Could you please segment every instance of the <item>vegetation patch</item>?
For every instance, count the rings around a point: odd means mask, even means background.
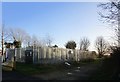
[[[102,60],[102,64],[95,72],[94,70],[94,74],[93,72],[89,78],[91,80],[113,80],[118,79],[117,74],[118,70],[117,67],[112,58],[106,58]]]
[[[62,67],[50,65],[44,65],[32,64],[18,63],[16,65],[16,71],[23,72],[21,73],[28,74],[36,74],[43,73],[47,73],[57,70],[58,70]]]
[[[24,74],[30,75],[39,74],[43,74],[52,72],[57,71],[63,71],[74,68],[75,67],[85,65],[92,63],[94,63],[98,61],[99,60],[95,60],[90,62],[83,61],[79,62],[73,61],[75,62],[67,62],[70,63],[70,66],[68,66],[63,63],[59,64],[30,64],[20,63],[16,63],[16,71],[20,72]]]

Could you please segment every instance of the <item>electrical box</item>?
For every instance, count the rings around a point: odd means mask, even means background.
[[[26,50],[25,53],[25,63],[33,63],[33,51],[31,50]]]

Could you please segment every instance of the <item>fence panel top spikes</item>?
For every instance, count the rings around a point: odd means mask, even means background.
[[[92,52],[90,51],[81,51],[76,49],[76,50],[69,49],[59,48],[44,47],[39,47],[35,49],[32,47],[26,47],[28,48],[24,48],[14,49],[17,54],[16,53],[17,57],[16,55],[17,58],[15,59],[20,59],[21,61],[24,60],[25,62],[25,51],[28,50],[33,50],[33,60],[37,60],[35,61],[40,63],[40,61],[45,60],[49,63],[49,62],[53,61],[54,62],[63,61],[64,60],[65,62],[66,59],[70,61],[72,60],[76,61],[86,58],[94,58],[95,56],[93,54],[91,55]],[[6,49],[6,52],[10,53],[11,51],[11,49]]]

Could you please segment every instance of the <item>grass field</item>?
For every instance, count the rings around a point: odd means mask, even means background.
[[[18,71],[24,74],[31,75],[37,74],[48,73],[56,71],[64,71],[68,69],[73,69],[71,68],[75,67],[88,64],[91,63],[95,63],[99,60],[95,61],[97,60],[84,60],[86,61],[76,62],[70,62],[71,66],[69,67],[67,67],[64,63],[60,64],[30,64],[20,63],[16,63],[16,71]]]
[[[99,65],[97,68],[97,70],[96,70],[92,73],[91,74],[89,78],[87,79],[92,80],[110,80],[119,79],[118,77],[118,73],[117,73],[119,69],[117,67],[117,63],[116,65],[114,61],[113,63],[113,60],[109,58],[99,58],[95,60],[86,60],[78,62],[68,62],[72,65],[69,67],[67,67],[64,63],[58,64],[32,64],[18,63],[17,61],[16,65],[16,69],[15,71],[19,72],[26,75],[33,75],[46,74],[54,72],[64,72],[69,69],[70,70],[74,68],[75,67],[89,65],[96,65],[100,64]]]

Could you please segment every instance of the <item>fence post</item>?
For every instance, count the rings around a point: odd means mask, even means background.
[[[20,62],[21,60],[21,50],[23,49],[19,48],[20,52]]]
[[[37,55],[38,61],[36,62],[39,62],[39,57],[40,59],[39,54],[39,47],[37,47]]]

